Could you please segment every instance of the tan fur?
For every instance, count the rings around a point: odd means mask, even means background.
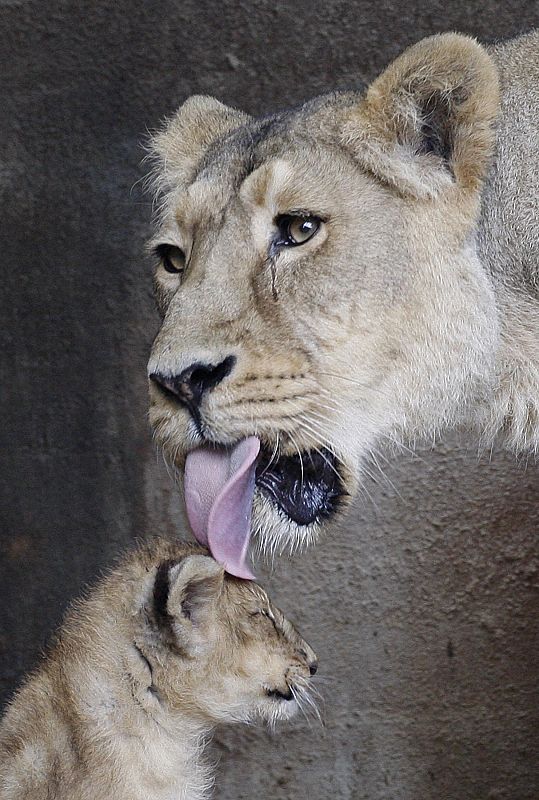
[[[290,716],[308,694],[307,679],[316,656],[258,585],[224,576],[222,568],[200,548],[157,542],[129,555],[122,564],[70,610],[49,655],[13,699],[0,726],[0,798],[6,800],[199,800],[208,796],[212,775],[201,758],[205,740],[217,723],[263,719],[270,722]],[[290,687],[298,701],[267,695],[270,690],[287,693]]]
[[[353,496],[364,463],[382,441],[408,442],[460,424],[473,425],[483,443],[500,436],[512,449],[537,451],[539,444],[538,226],[539,34],[535,33],[488,51],[471,38],[454,34],[431,37],[406,50],[364,93],[344,92],[320,97],[293,111],[256,121],[205,98],[188,101],[156,140],[157,184],[164,201],[155,243],[170,242],[186,250],[188,262],[182,280],[157,267],[156,286],[163,322],[152,351],[149,370],[174,375],[195,362],[215,364],[229,355],[237,356],[234,371],[205,398],[201,413],[205,439],[226,445],[254,432],[269,450],[287,453],[325,447],[337,455],[347,490]],[[187,451],[202,442],[187,413],[152,386],[150,418],[158,439],[180,469]],[[320,526],[296,526],[258,492],[255,500],[254,529],[274,545],[311,539]],[[325,220],[319,232],[304,245],[270,254],[278,215],[297,211],[309,212]],[[204,124],[204,137],[184,134]]]

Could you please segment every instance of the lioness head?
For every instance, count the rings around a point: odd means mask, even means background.
[[[258,718],[271,722],[290,717],[303,704],[308,708],[314,704],[310,696],[310,679],[317,669],[316,655],[259,585],[226,575],[223,568],[203,551],[193,548],[162,545],[158,564],[154,552],[136,554],[137,567],[144,566],[153,578],[153,586],[135,622],[134,642],[150,666],[152,686],[171,711],[177,709],[210,723],[247,721]],[[161,558],[167,546],[171,557]]]
[[[254,490],[251,529],[273,546],[310,540],[356,491],[363,463],[380,442],[433,431],[456,417],[457,411],[483,393],[498,334],[492,290],[475,253],[474,234],[482,184],[494,146],[493,124],[498,110],[497,70],[485,50],[469,37],[450,34],[423,40],[400,56],[365,92],[337,92],[317,98],[300,108],[257,120],[207,97],[190,97],[153,141],[162,213],[152,246],[158,261],[155,283],[163,323],[153,346],[149,366],[152,426],[168,457],[183,475],[187,459],[188,513],[198,538],[216,550],[233,573],[245,574],[244,556],[249,533],[227,516],[235,504],[248,519]]]

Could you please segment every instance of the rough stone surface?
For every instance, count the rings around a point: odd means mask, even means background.
[[[233,0],[74,1],[0,0],[2,80],[0,186],[2,201],[1,383],[2,429],[0,477],[3,521],[0,545],[0,685],[5,698],[35,660],[68,601],[125,546],[150,532],[176,536],[182,525],[178,497],[153,448],[146,421],[145,360],[157,322],[150,291],[150,267],[141,254],[149,228],[150,206],[140,189],[143,133],[192,92],[207,92],[254,113],[280,108],[326,89],[369,80],[406,45],[427,34],[452,28],[492,41],[539,25],[538,2],[482,0],[379,2]],[[325,728],[301,720],[276,736],[241,727],[219,734],[215,747],[220,758],[218,798],[406,800],[535,800],[539,795],[537,691],[538,467],[498,452],[477,461],[472,442],[449,440],[415,459],[402,453],[378,482],[369,484],[346,525],[308,554],[278,563],[267,581],[284,609],[293,615],[320,655],[320,686],[325,698]]]

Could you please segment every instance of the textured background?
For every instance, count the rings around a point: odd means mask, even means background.
[[[140,188],[143,133],[192,92],[207,92],[254,113],[278,109],[329,88],[369,80],[407,44],[436,31],[456,29],[488,40],[509,36],[539,24],[538,2],[481,0],[390,2],[231,0],[0,1],[2,87],[0,189],[2,195],[1,390],[2,419],[0,480],[3,519],[0,548],[0,686],[5,697],[32,664],[70,597],[137,536],[158,532],[174,535],[180,524],[179,500],[152,446],[146,420],[145,360],[157,322],[150,291],[150,267],[141,255],[152,211]],[[260,730],[233,729],[218,735],[219,798],[353,798],[357,800],[535,800],[539,795],[536,626],[539,509],[538,468],[497,452],[478,462],[471,443],[448,441],[414,459],[403,454],[377,484],[371,483],[346,526],[302,558],[278,563],[268,582],[278,600],[294,617],[321,657],[320,681],[326,700],[324,729],[299,721],[275,738]]]

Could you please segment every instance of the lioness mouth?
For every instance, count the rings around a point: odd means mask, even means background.
[[[295,523],[302,526],[312,524],[330,515],[343,491],[342,481],[337,469],[336,457],[328,450],[313,451],[289,456],[283,456],[273,461],[270,454],[262,448],[256,467],[256,485]]]
[[[259,439],[253,436],[241,441],[232,448],[203,446],[188,454],[185,466],[185,495],[187,512],[194,534],[198,541],[208,547],[216,559],[232,574],[242,578],[254,578],[246,562],[251,530],[251,515],[254,492],[256,486],[297,526],[311,525],[332,513],[344,491],[335,456],[329,450],[311,451],[300,454],[275,458],[261,446]]]

